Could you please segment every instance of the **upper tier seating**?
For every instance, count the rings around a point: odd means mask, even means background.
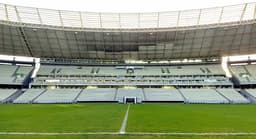
[[[38,75],[79,75],[90,74],[90,68],[85,67],[73,66],[41,66],[38,72]]]
[[[72,84],[85,85],[83,84],[92,85],[121,85],[125,84],[134,85],[165,85],[169,84],[176,85],[233,85],[225,75],[225,73],[221,67],[221,65],[214,65],[201,65],[179,66],[100,66],[48,66],[42,65],[34,81],[33,85],[50,84],[54,84],[63,85]]]
[[[38,70],[38,75],[50,75],[54,76],[63,75],[102,75],[100,76],[107,75],[117,76],[124,75],[141,75],[139,76],[148,75],[176,75],[225,75],[225,73],[221,67],[220,65],[202,65],[180,66],[142,66],[138,67],[134,66],[125,66],[121,68],[117,66],[118,67],[112,66],[100,66],[102,67],[97,66],[93,67],[94,66],[48,66],[42,65],[39,71]]]
[[[169,74],[176,75],[225,75],[225,73],[221,66],[222,65],[192,65],[190,66],[176,66],[170,67],[168,68],[171,73]]]
[[[232,66],[230,67],[231,71],[236,78],[239,82],[241,84],[255,84],[256,82],[256,65],[235,65],[237,66]]]
[[[0,72],[1,70],[0,75],[1,79],[0,80],[0,84],[22,84],[23,82],[30,73],[32,71],[33,67],[29,66],[25,66],[9,65],[0,65]]]
[[[245,66],[250,76],[249,79],[251,82],[256,82],[256,65],[247,65]]]

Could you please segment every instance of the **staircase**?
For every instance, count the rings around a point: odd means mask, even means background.
[[[10,96],[1,102],[6,103],[11,103],[21,95],[25,92],[22,90],[18,90]]]

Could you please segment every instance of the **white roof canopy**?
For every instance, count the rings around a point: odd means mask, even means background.
[[[215,24],[225,23],[232,22],[240,22],[255,19],[256,13],[255,7],[256,3],[246,3],[244,4],[211,8],[191,10],[181,11],[162,12],[142,13],[106,13],[86,12],[68,11],[36,8],[16,6],[4,4],[0,4],[0,20],[7,21],[25,23],[56,26],[64,27],[87,28],[114,29],[131,29],[154,28],[164,28],[181,27],[202,25]]]

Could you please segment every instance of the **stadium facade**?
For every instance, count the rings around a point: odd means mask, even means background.
[[[142,13],[102,13],[67,11],[16,6],[4,4],[0,4],[0,32],[1,76],[0,102],[5,103],[66,103],[89,102],[118,102],[123,103],[130,102],[170,102],[193,103],[256,103],[256,92],[254,88],[256,83],[254,56],[248,56],[242,61],[230,61],[227,57],[235,55],[248,55],[256,53],[256,26],[255,22],[256,14],[256,3],[247,3],[238,5],[181,11]],[[226,56],[227,61],[223,62],[222,58]]]

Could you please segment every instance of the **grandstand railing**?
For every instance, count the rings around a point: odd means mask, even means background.
[[[245,21],[254,20],[256,16],[256,3],[244,3],[246,4],[233,5],[229,6],[199,9],[180,11],[161,12],[141,13],[102,13],[92,12],[70,11],[47,9],[28,7],[17,6],[5,4],[0,4],[0,21],[14,22],[24,24],[31,24],[46,25],[63,27],[84,28],[116,29],[126,29],[161,28],[167,28],[193,26],[228,23],[235,22],[241,23]]]
[[[80,85],[78,84],[85,85],[228,85],[232,86],[232,84],[228,79],[223,76],[213,76],[209,78],[191,78],[193,77],[187,78],[168,78],[158,77],[150,78],[140,78],[142,79],[136,78],[128,78],[122,79],[111,77],[106,77],[98,78],[100,77],[92,78],[87,77],[79,78],[63,78],[59,77],[57,78],[48,76],[40,76],[36,78],[35,78],[33,83],[31,84],[36,85]]]

